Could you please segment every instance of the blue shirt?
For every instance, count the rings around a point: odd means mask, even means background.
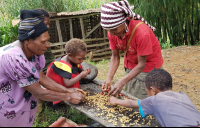
[[[199,121],[200,123],[200,113],[190,99],[185,93],[181,92],[165,91],[166,92],[161,92],[154,96],[149,97],[138,102],[140,113],[142,117],[149,115],[152,115],[158,120],[162,127],[197,127],[198,123]]]

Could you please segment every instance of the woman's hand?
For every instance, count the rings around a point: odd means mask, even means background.
[[[82,94],[84,91],[80,89],[74,88],[68,88],[66,92],[64,93],[50,90],[42,89],[39,82],[37,82],[28,86],[24,87],[23,88],[28,91],[37,98],[45,101],[68,101],[74,104],[78,104],[83,101],[84,101],[86,96],[83,94]],[[69,92],[70,91],[72,92]]]
[[[70,96],[70,102],[74,104],[78,104],[84,101],[86,96],[80,92],[76,92],[78,93],[71,93]]]
[[[103,92],[107,92],[110,91],[112,82],[111,80],[108,80],[104,81],[101,88]]]
[[[123,87],[125,84],[123,84],[122,80],[119,80],[112,88],[108,93],[108,95],[116,96],[117,95],[122,91]]]
[[[80,92],[84,94],[85,93],[82,89],[76,88],[67,88],[67,92],[70,93],[76,93]]]
[[[116,101],[119,100],[115,97],[111,96],[109,100],[110,104],[111,105],[116,106],[114,105],[118,105]]]
[[[89,74],[91,73],[91,69],[89,68],[87,69],[83,71],[82,71],[80,75],[83,77],[81,78],[84,78]]]

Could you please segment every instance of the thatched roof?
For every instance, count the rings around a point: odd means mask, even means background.
[[[54,17],[66,16],[79,15],[83,15],[93,13],[100,13],[101,11],[101,9],[99,8],[97,9],[91,9],[78,11],[72,12],[62,12],[58,13],[54,12],[49,12],[49,14],[51,18]]]

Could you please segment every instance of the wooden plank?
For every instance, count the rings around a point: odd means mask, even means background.
[[[91,39],[84,39],[83,41],[87,43],[88,45],[88,42],[96,41],[100,41],[105,39],[103,38],[95,38]],[[59,43],[65,43],[64,45],[67,43],[65,42],[58,42],[54,43],[51,43],[50,46],[55,46],[62,45]],[[73,35],[72,34],[72,36],[73,36]]]
[[[51,18],[50,17],[50,21],[61,20],[65,19],[69,19],[72,18],[70,19],[75,18],[82,18],[91,16],[96,15],[100,15],[100,11],[99,13],[95,13],[83,15],[69,16],[62,16]],[[59,19],[59,17],[60,17],[60,18]]]
[[[56,43],[51,43],[50,45],[51,47],[56,46],[62,45],[66,45],[66,42],[60,42]]]
[[[70,18],[71,19],[67,19],[69,20],[70,28],[70,37],[72,40],[73,36],[73,28],[72,23],[72,19]]]
[[[103,56],[103,55],[111,55],[112,54],[112,51],[109,49],[107,51],[102,51],[102,52],[95,52],[95,50],[87,51],[87,52],[92,52],[93,53],[92,55],[93,55],[93,58],[99,57],[98,56]],[[89,53],[86,55],[86,57],[89,57],[90,55]],[[94,53],[95,52],[95,53]]]
[[[103,112],[105,113],[101,116],[96,116],[96,114],[98,114],[102,113],[103,108],[98,108],[100,109],[98,112],[96,106],[89,105],[87,101],[79,104],[77,105],[71,103],[66,101],[64,101],[67,105],[71,106],[85,114],[90,118],[91,118],[106,127],[116,127],[112,122],[108,122],[109,118],[108,120],[106,117],[108,113],[108,112]],[[101,92],[101,85],[103,82],[98,79],[94,79],[93,82],[86,84],[80,84],[81,90],[82,88],[85,92],[90,93],[90,96],[94,95]],[[119,120],[119,119],[117,118],[122,117],[121,114],[125,115],[129,115],[134,113],[135,112],[139,112],[139,110],[138,109],[134,109],[131,111],[129,111],[119,112],[117,109],[115,113],[110,112],[111,113],[116,116],[111,118],[113,121],[115,117],[118,120],[114,120],[117,122],[117,126],[122,126],[122,124]],[[137,123],[141,125],[139,126],[146,127],[153,127],[160,126],[159,122],[156,120],[151,120],[151,126],[147,125],[147,122],[149,122],[149,119],[145,118],[145,124],[142,124],[143,120],[141,118],[140,121]],[[131,99],[136,100],[137,100],[137,98],[128,93],[124,91],[121,91],[121,92],[124,96],[122,97],[129,96]],[[134,123],[138,118],[137,116],[133,117],[128,117],[132,120],[124,125],[129,126],[130,123]],[[105,106],[109,108],[113,107],[114,106],[107,105]],[[138,127],[138,125],[134,125],[133,127]],[[93,104],[91,101],[90,104]],[[113,88],[113,86],[110,87]]]
[[[121,93],[127,95],[128,96],[132,99],[139,100],[138,98],[128,93],[123,90],[122,89]],[[93,82],[99,85],[102,85],[104,83],[102,81],[96,78],[96,79],[93,80]],[[113,86],[112,84],[111,89]]]
[[[100,50],[93,49],[89,50],[86,51],[88,52],[92,51],[94,53],[92,54],[97,53],[98,53],[110,50],[110,48],[108,47]]]
[[[63,42],[61,31],[59,20],[56,20],[56,25],[58,33],[59,38],[59,42]]]
[[[97,47],[106,46],[104,45],[109,45],[109,42],[106,42],[104,43],[91,45],[87,45],[87,48]]]
[[[95,58],[93,57],[92,61],[97,62],[95,61],[100,61],[104,59],[111,59],[111,55],[107,55],[106,57],[97,57]],[[124,55],[124,53],[122,53],[121,52],[120,57],[123,57]]]
[[[103,31],[104,37],[104,42],[107,38],[107,34],[105,28]]]
[[[80,18],[80,22],[82,34],[83,40],[86,39],[84,26],[83,19],[84,18]]]
[[[59,20],[56,20],[56,25],[58,33],[59,38],[59,42],[63,42],[62,34],[61,31],[60,24]],[[63,46],[60,46],[60,48],[63,48]],[[63,51],[62,53],[64,54]]]
[[[111,55],[108,56],[99,58],[99,57],[97,58],[93,58],[92,61],[97,62],[95,61],[100,61],[104,59],[110,59],[111,57]]]
[[[62,56],[61,54],[57,55],[54,55],[55,58],[58,58]]]
[[[54,53],[62,52],[63,55],[65,50],[64,48],[63,48],[64,49],[52,50],[51,49],[52,53]]]
[[[102,118],[96,116],[94,111],[93,113],[91,110],[95,110],[93,108],[86,106],[85,107],[83,103],[82,103],[79,105],[72,104],[68,102],[65,101],[66,104],[75,108],[80,111],[86,115],[90,118],[101,124],[106,127],[115,127],[113,124],[103,120]],[[95,93],[97,91],[95,91],[98,86],[98,84],[92,83],[89,84],[80,84],[80,86],[84,91],[88,88],[90,88],[90,90],[94,90]],[[83,105],[84,107],[82,107]]]
[[[111,55],[112,53],[112,51],[110,49],[109,51],[100,53],[94,54],[93,53],[93,57],[101,56],[105,55],[109,55],[107,54]]]
[[[100,23],[94,27],[90,32],[88,32],[85,38],[86,38],[99,27],[100,27]]]
[[[106,40],[103,38],[95,38],[91,39],[84,39],[83,41],[87,43],[91,41],[97,41]],[[107,37],[106,39],[108,39]]]
[[[93,57],[93,53],[92,50],[89,54],[89,61],[91,61]]]

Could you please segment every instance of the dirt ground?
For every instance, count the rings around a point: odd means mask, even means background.
[[[162,54],[164,59],[164,63],[163,68],[169,72],[172,76],[173,80],[173,91],[180,92],[178,91],[182,91],[184,92],[189,96],[191,100],[195,105],[200,112],[200,46],[179,46],[181,47],[171,48],[173,49],[162,50]]]
[[[172,76],[173,80],[173,91],[180,92],[178,91],[182,91],[184,92],[188,95],[199,111],[200,111],[200,61],[200,46],[181,46],[173,48],[162,50],[162,53],[164,60],[163,68],[169,72]],[[109,66],[109,62],[105,62],[105,64],[97,64],[98,70],[99,72],[97,78],[103,81],[106,79],[108,72]],[[116,82],[125,75],[125,72],[123,67],[123,63],[124,59],[122,58],[121,57],[120,66],[117,72],[116,73],[113,80],[113,84]]]

